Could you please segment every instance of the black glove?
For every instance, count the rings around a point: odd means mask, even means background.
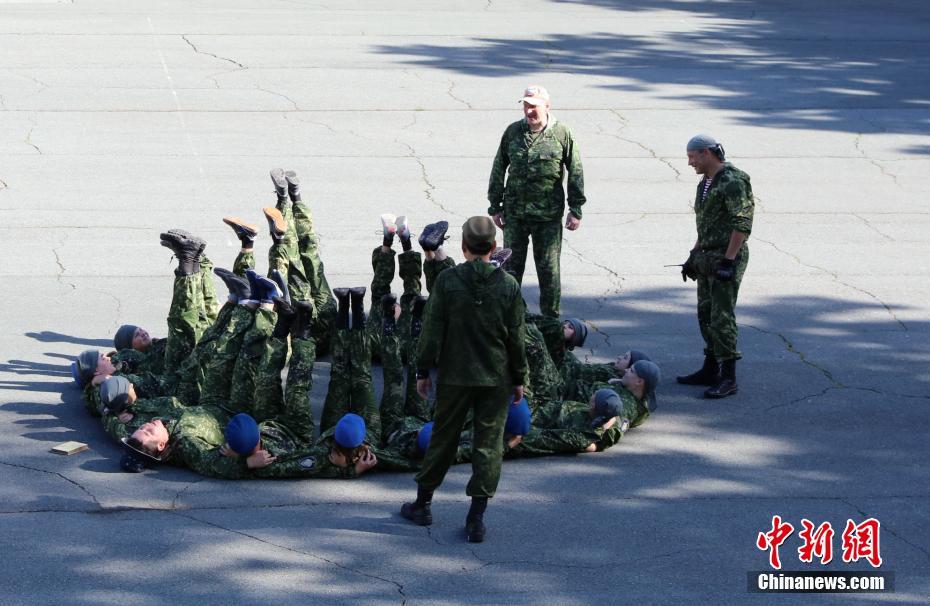
[[[723,282],[729,282],[733,280],[736,272],[735,261],[724,257],[718,261],[715,274],[716,280]]]
[[[693,282],[698,277],[694,263],[696,253],[696,249],[691,251],[688,258],[682,266],[681,273],[683,282],[686,282],[689,277]]]

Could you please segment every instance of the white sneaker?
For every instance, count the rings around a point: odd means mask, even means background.
[[[396,228],[396,232],[398,236],[404,239],[409,239],[411,235],[407,221],[407,216],[400,216],[396,218],[395,224]]]
[[[381,215],[381,220],[383,228],[383,234],[386,236],[395,233],[397,229],[395,225],[396,219],[395,215],[387,213]]]

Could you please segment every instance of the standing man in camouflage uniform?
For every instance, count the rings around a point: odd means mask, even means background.
[[[582,206],[585,202],[582,163],[570,129],[550,114],[550,96],[545,88],[533,85],[527,88],[521,101],[525,118],[507,126],[494,160],[489,183],[488,197],[490,204],[488,211],[497,226],[504,230],[504,246],[513,250],[507,270],[522,284],[530,237],[533,241],[533,254],[540,287],[540,313],[558,318],[560,310],[560,258],[562,238],[562,219],[566,197],[563,183],[566,171],[569,212],[565,220],[565,228],[574,232],[581,226]]]
[[[687,260],[682,267],[682,278],[697,281],[697,307],[700,330],[705,343],[705,360],[701,369],[689,375],[676,377],[679,383],[691,385],[706,385],[705,398],[722,398],[737,393],[735,362],[742,356],[737,349],[737,329],[735,311],[739,287],[749,259],[747,241],[752,229],[754,202],[749,175],[725,161],[725,149],[710,135],[697,135],[689,141],[686,148],[689,164],[703,177],[698,185],[694,205],[697,227],[697,238]]]
[[[465,527],[468,542],[482,542],[485,534],[483,516],[489,498],[494,495],[500,478],[504,431],[510,394],[515,402],[521,401],[528,371],[524,347],[525,329],[525,307],[517,281],[489,261],[496,247],[494,223],[487,217],[471,217],[462,228],[462,250],[466,261],[439,274],[432,288],[425,310],[416,359],[418,392],[425,398],[432,386],[428,370],[438,367],[438,387],[432,436],[421,470],[416,477],[418,488],[416,501],[402,505],[401,515],[419,525],[432,524],[431,503],[434,490],[438,488],[455,457],[466,418],[471,412],[473,429],[472,476],[465,491],[472,499]]]

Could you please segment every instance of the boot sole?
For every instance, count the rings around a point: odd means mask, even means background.
[[[286,175],[283,169],[277,168],[279,169],[272,169],[270,172],[270,176],[276,189],[280,191],[286,191],[287,185]]]
[[[263,212],[268,220],[270,228],[274,231],[277,236],[284,236],[287,230],[287,226],[282,214],[277,208],[271,207],[263,207]]]
[[[738,391],[738,387],[728,391],[724,393],[710,393],[709,391],[704,393],[704,397],[708,399],[721,399],[730,396],[735,395]]]
[[[689,380],[684,377],[676,377],[676,382],[683,385],[702,386],[712,387],[717,385],[719,382],[719,377],[711,380]]]
[[[247,234],[252,237],[258,236],[258,227],[255,225],[247,223],[238,217],[229,216],[222,218],[223,222],[233,228],[238,233],[242,232]]]
[[[432,525],[433,521],[431,514],[427,516],[418,517],[412,515],[408,515],[401,509],[400,515],[405,519],[412,522],[417,525],[422,526],[427,526]]]

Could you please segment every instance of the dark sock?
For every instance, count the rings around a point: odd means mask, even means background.
[[[388,248],[389,248],[393,245],[394,237],[395,233],[384,234],[382,245]]]
[[[401,236],[400,239],[403,251],[406,252],[411,250],[412,248],[411,237],[405,237]]]

